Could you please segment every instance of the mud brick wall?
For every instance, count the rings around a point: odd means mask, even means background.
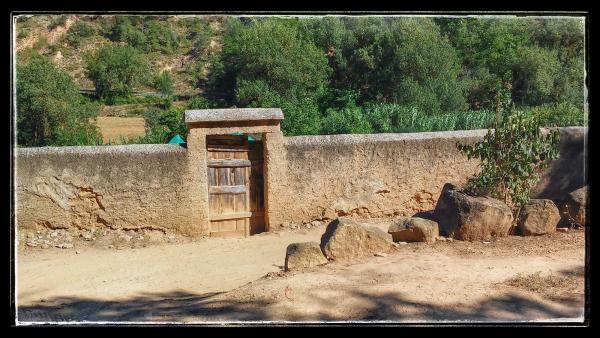
[[[107,227],[115,229],[133,229],[144,228],[185,231],[193,227],[188,212],[190,208],[187,189],[187,150],[179,145],[122,145],[118,146],[20,148],[16,150],[16,217],[19,226],[23,227],[78,228]]]
[[[413,215],[419,211],[433,210],[443,186],[448,181],[462,186],[478,169],[478,161],[468,159],[458,151],[456,144],[482,140],[486,130],[397,134],[339,135],[283,137],[280,132],[266,132],[263,138],[268,147],[265,157],[265,201],[269,231],[276,231],[291,224],[330,219],[343,215],[362,217],[382,217],[400,215]],[[206,135],[193,128],[187,149],[178,145],[125,145],[119,146],[19,148],[15,151],[16,165],[16,219],[19,227],[83,228],[106,227],[117,229],[153,228],[195,236],[207,235],[206,218],[198,212],[208,208],[200,190],[206,155],[203,144]],[[560,200],[569,192],[585,185],[587,153],[585,143],[587,127],[561,128],[560,158],[552,163],[535,190],[536,197]]]
[[[477,160],[469,160],[457,150],[456,142],[471,143],[481,140],[487,131],[483,130],[397,134],[306,136],[290,137],[285,139],[285,169],[277,180],[277,188],[272,190],[271,199],[275,202],[270,211],[271,228],[285,227],[292,223],[299,223],[315,220],[330,219],[344,215],[362,217],[411,216],[418,212],[434,209],[444,183],[452,182],[462,187],[479,169]],[[584,170],[587,153],[584,146],[586,128],[580,127],[561,128],[560,159],[552,163],[535,190],[535,197],[559,200],[565,195],[585,184]]]
[[[399,215],[412,215],[419,211],[433,209],[442,187],[448,181],[462,184],[477,171],[478,163],[460,154],[456,147],[457,142],[475,142],[485,136],[486,130],[393,134],[307,136],[290,137],[285,140],[286,165],[285,176],[279,179],[280,184],[272,199],[279,201],[276,211],[270,213],[272,227],[319,219],[331,219],[338,216],[379,217]]]

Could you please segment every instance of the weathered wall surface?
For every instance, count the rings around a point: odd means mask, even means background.
[[[478,161],[468,159],[457,150],[456,142],[469,143],[481,140],[487,131],[482,130],[399,134],[305,136],[285,138],[285,158],[282,162],[284,167],[276,181],[276,187],[272,188],[270,197],[273,201],[269,215],[272,228],[319,219],[330,219],[343,215],[354,215],[362,217],[377,217],[397,215],[409,216],[421,211],[433,210],[444,183],[451,182],[461,186],[478,170]],[[585,184],[584,173],[586,152],[584,146],[586,128],[581,127],[561,128],[560,159],[552,163],[535,190],[536,197],[558,199]]]
[[[445,182],[463,185],[478,169],[478,160],[469,160],[457,150],[456,143],[477,142],[486,134],[485,130],[398,134],[342,135],[285,137],[277,130],[262,128],[265,150],[265,204],[269,230],[277,230],[280,226],[345,215],[372,217],[407,215],[433,209]],[[187,149],[177,145],[137,145],[93,147],[19,148],[16,152],[17,223],[21,227],[42,226],[56,228],[74,227],[84,229],[102,226],[119,229],[151,228],[176,231],[187,235],[198,236],[207,235],[208,207],[207,203],[205,138],[208,132],[192,128]],[[536,189],[537,197],[557,199],[585,184],[585,128],[561,128],[560,159],[553,162]],[[236,130],[223,128],[209,133],[229,133]]]
[[[286,159],[284,164],[286,171],[279,179],[277,188],[270,197],[277,203],[270,214],[272,227],[290,222],[295,223],[344,215],[375,217],[399,215],[411,215],[419,211],[433,209],[442,187],[446,182],[465,183],[467,178],[477,171],[478,163],[474,160],[470,161],[457,150],[456,142],[474,142],[485,136],[486,130],[465,131],[397,134],[308,136],[290,137],[285,140]]]
[[[16,213],[18,225],[22,227],[34,227],[38,225],[54,228],[74,228],[86,229],[103,226],[118,229],[152,228],[165,230],[174,229],[185,233],[193,228],[189,215],[188,185],[186,180],[187,150],[179,145],[124,145],[122,146],[22,148],[16,150]]]
[[[569,193],[586,185],[588,175],[587,170],[588,152],[586,150],[587,144],[587,135],[588,129],[583,127],[566,127],[560,129],[560,144],[559,146],[560,156],[557,160],[553,161],[542,177],[534,192],[537,198],[543,198],[552,199],[560,201]]]

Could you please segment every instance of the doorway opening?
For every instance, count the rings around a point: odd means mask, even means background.
[[[263,160],[263,143],[261,134],[250,134],[237,133],[228,135],[207,135],[207,176],[209,204],[210,237],[242,237],[257,234],[265,231]]]

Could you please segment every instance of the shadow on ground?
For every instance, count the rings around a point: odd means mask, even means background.
[[[293,300],[286,299],[277,301],[260,299],[246,302],[218,299],[215,293],[200,295],[177,291],[167,293],[149,293],[121,301],[109,301],[78,298],[60,297],[32,306],[22,306],[18,308],[19,321],[24,322],[115,321],[124,322],[146,322],[165,321],[188,322],[225,321],[336,321],[357,320],[380,321],[490,321],[497,322],[567,318],[577,318],[583,314],[583,306],[581,301],[565,299],[560,308],[519,294],[509,294],[491,298],[475,305],[463,305],[441,306],[430,303],[410,301],[395,293],[373,295],[368,292],[351,292],[352,300],[364,305],[343,310],[335,300],[312,297],[310,301],[319,304],[320,311],[302,312]]]

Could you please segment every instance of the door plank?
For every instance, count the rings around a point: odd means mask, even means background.
[[[242,194],[246,193],[247,187],[244,185],[222,185],[218,186],[210,186],[209,189],[209,194]]]
[[[231,168],[240,167],[247,167],[251,166],[251,162],[249,160],[245,159],[212,159],[208,161],[208,167],[233,167]]]

